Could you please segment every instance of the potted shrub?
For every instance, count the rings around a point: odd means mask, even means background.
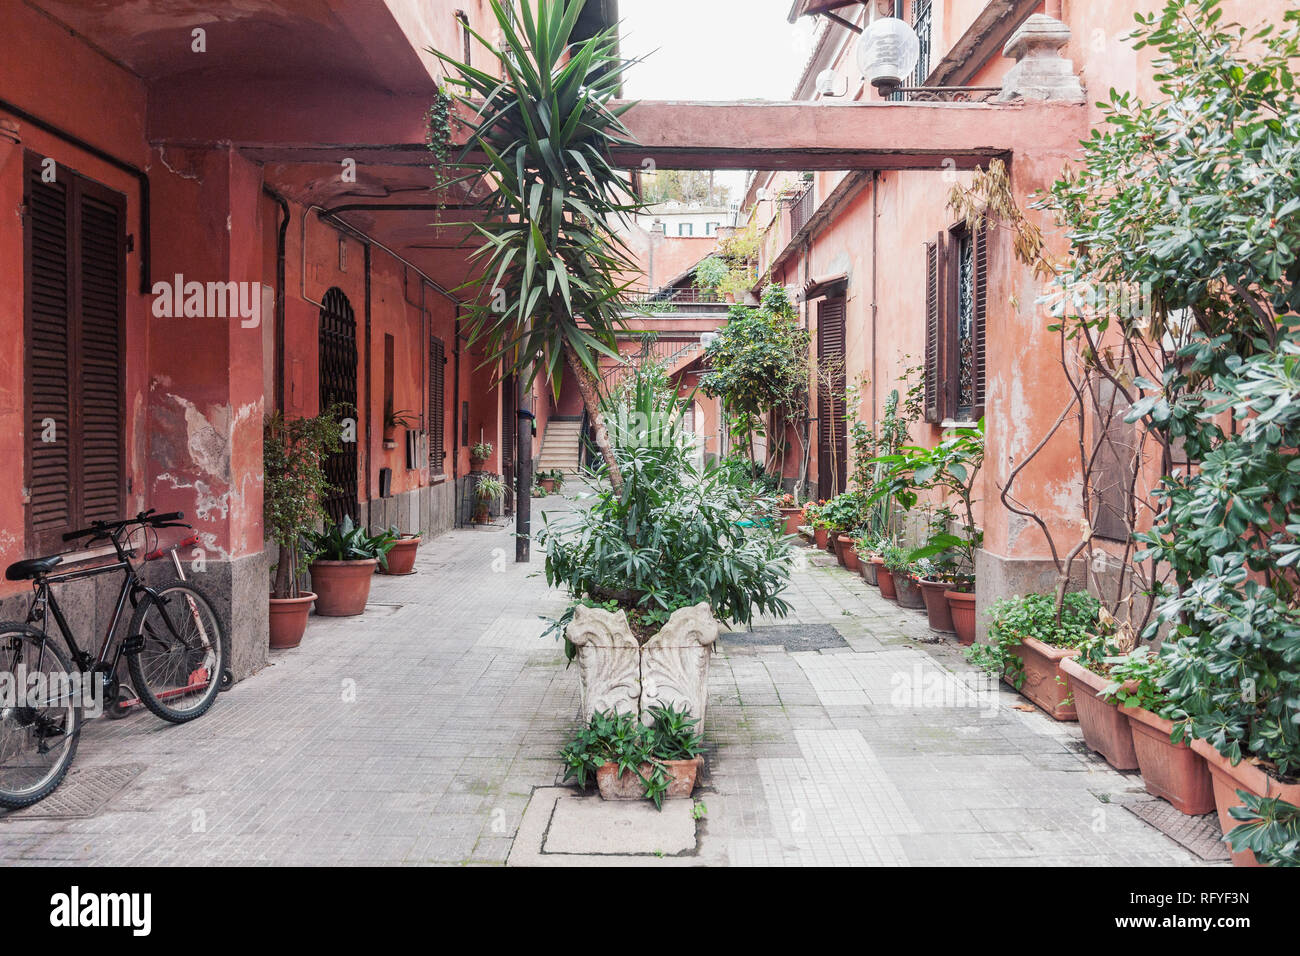
[[[931,630],[937,633],[954,633],[954,628],[950,605],[945,593],[952,585],[954,578],[954,568],[943,558],[950,553],[945,551],[933,558],[919,558],[914,565],[926,610],[928,624]]]
[[[317,416],[286,420],[278,409],[265,418],[263,448],[263,516],[265,533],[279,548],[270,597],[270,646],[277,649],[295,647],[301,642],[315,593],[299,589],[300,570],[310,558],[303,535],[325,514],[320,503],[331,490],[323,469],[324,457],[341,448],[342,429],[340,419],[350,408],[335,404]]]
[[[898,603],[902,607],[919,610],[924,608],[924,601],[915,564],[908,559],[908,554],[904,549],[901,560],[895,559],[894,566],[890,567],[891,561],[887,558],[885,564],[891,574]]]
[[[890,600],[897,601],[898,597],[894,572],[894,568],[903,568],[907,566],[907,551],[898,545],[888,541],[882,545],[877,556],[872,559],[876,567],[877,582],[882,596]]]
[[[385,449],[393,449],[397,447],[396,440],[396,433],[398,428],[409,428],[414,420],[415,413],[408,410],[394,411],[391,401],[385,404],[383,419],[383,444]]]
[[[531,489],[531,497],[538,498],[543,498],[547,496],[547,491],[541,484],[534,482]]]
[[[492,505],[502,502],[505,492],[504,482],[496,476],[489,475],[478,478],[474,491],[476,504],[474,518],[475,523],[481,525],[489,524],[491,520],[490,514]]]
[[[482,466],[491,458],[493,451],[493,447],[492,443],[480,440],[470,448],[470,455],[473,471],[478,472],[482,470]]]
[[[1105,691],[1114,686],[1113,670],[1136,645],[1136,637],[1129,626],[1115,628],[1113,620],[1105,610],[1100,609],[1098,631],[1084,641],[1077,658],[1065,658],[1060,661],[1060,668],[1067,678],[1070,692],[1078,717],[1085,744],[1118,770],[1131,770],[1139,767],[1130,721]]]
[[[386,562],[380,569],[381,573],[392,575],[405,575],[413,573],[417,550],[422,540],[422,535],[418,533],[407,534],[399,532],[396,526],[391,526],[388,532],[392,539],[391,547],[386,556]]]
[[[858,541],[855,547],[857,554],[861,576],[869,585],[878,586],[878,565],[873,561],[878,555],[879,542],[869,537],[865,537]]]
[[[844,552],[852,548],[851,532],[861,523],[864,513],[864,496],[855,490],[836,495],[820,511],[821,520],[826,524],[828,541],[841,566],[848,567],[848,559]]]
[[[590,507],[566,516],[565,523],[552,528],[548,515],[538,538],[546,550],[545,568],[548,584],[567,588],[572,603],[548,632],[565,636],[567,656],[578,661],[584,719],[600,709],[647,714],[652,707],[672,704],[702,721],[706,704],[709,657],[720,620],[747,625],[755,612],[784,617],[790,606],[780,595],[788,583],[792,554],[783,532],[775,526],[747,520],[754,503],[716,464],[699,471],[692,463],[682,442],[615,443],[615,452],[624,483],[621,495],[607,487],[598,493]],[[688,398],[639,391],[633,411],[647,421],[671,424],[680,419]]]
[[[563,781],[575,778],[583,790],[593,778],[603,800],[651,799],[660,810],[664,798],[686,798],[693,792],[702,763],[702,737],[696,730],[699,721],[683,711],[668,706],[650,708],[651,724],[642,723],[633,713],[596,712],[561,753],[565,771]]]
[[[1036,594],[999,600],[990,609],[989,643],[972,645],[967,651],[968,659],[993,676],[999,676],[1035,704],[1059,721],[1077,720],[1076,708],[1070,700],[1066,677],[1060,668],[1060,662],[1079,653],[1080,647],[1097,626],[1100,603],[1087,592],[1073,592],[1065,595],[1059,614],[1054,595]]]
[[[388,553],[396,539],[388,529],[372,537],[365,529],[355,525],[350,516],[345,515],[341,523],[332,524],[322,531],[306,533],[305,537],[314,557],[309,567],[313,589],[317,594],[316,613],[323,616],[355,616],[364,612],[376,568],[386,566]]]
[[[563,470],[557,468],[547,471],[538,472],[536,476],[536,480],[547,494],[554,493],[562,489],[565,478]]]

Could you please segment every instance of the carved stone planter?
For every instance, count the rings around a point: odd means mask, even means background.
[[[612,612],[596,608],[578,607],[566,634],[577,649],[581,690],[582,720],[589,721],[594,712],[636,713],[641,720],[650,725],[649,708],[666,705],[688,712],[702,723],[706,712],[709,660],[719,628],[706,601],[693,606],[675,611],[663,628],[642,646],[636,641],[623,611]]]

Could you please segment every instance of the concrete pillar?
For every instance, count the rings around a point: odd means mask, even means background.
[[[1058,19],[1041,14],[1032,14],[1015,32],[1004,47],[1003,56],[1016,58],[1017,64],[1005,75],[1002,92],[996,99],[1000,102],[1019,100],[1043,100],[1074,103],[1084,103],[1085,94],[1070,60],[1062,56],[1060,52],[1070,39],[1071,33],[1068,26]]]

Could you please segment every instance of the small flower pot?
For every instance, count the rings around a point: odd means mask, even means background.
[[[629,770],[619,776],[617,763],[607,763],[597,769],[596,780],[599,793],[603,800],[636,800],[647,799],[642,781],[636,774]],[[698,757],[688,760],[667,760],[663,763],[671,782],[663,796],[668,799],[690,797],[694,789],[703,760]],[[643,764],[639,768],[642,776],[648,777],[651,769],[651,764]]]
[[[381,573],[391,575],[405,575],[414,573],[414,564],[418,547],[422,538],[418,535],[403,536],[396,541],[386,556],[387,567],[379,569]]]
[[[1121,713],[1118,706],[1101,698],[1099,692],[1111,683],[1108,679],[1089,670],[1073,659],[1065,658],[1060,661],[1060,669],[1066,674],[1086,746],[1102,755],[1116,770],[1131,770],[1139,767],[1130,720]]]
[[[1061,660],[1078,655],[1080,649],[1052,647],[1032,637],[1026,637],[1022,643],[1010,648],[1010,652],[1021,659],[1025,678],[1017,691],[1059,721],[1076,721],[1078,717],[1075,705],[1066,701],[1069,696],[1068,680],[1060,667]],[[1009,675],[1003,678],[1012,683]]]
[[[922,578],[919,582],[927,613],[928,623],[931,630],[940,633],[952,633],[954,629],[949,603],[944,594],[947,586],[942,582]]]
[[[859,553],[859,571],[861,576],[869,585],[878,586],[878,575],[877,577],[878,565],[873,561],[874,555],[869,555],[864,556]]]
[[[846,569],[857,574],[859,567],[859,559],[856,549],[856,543],[849,535],[840,535],[838,539],[840,560]]]
[[[883,566],[883,559],[875,558],[872,562],[876,564],[877,582],[881,596],[889,600],[898,601],[894,574]]]
[[[317,593],[315,612],[321,616],[356,616],[364,612],[376,568],[378,564],[377,559],[351,561],[316,560],[309,567],[313,590]]]
[[[1244,805],[1235,792],[1239,789],[1260,797],[1281,797],[1285,802],[1300,806],[1300,783],[1284,783],[1270,776],[1259,767],[1244,759],[1235,766],[1206,740],[1192,739],[1191,748],[1205,759],[1212,779],[1214,798],[1222,831],[1226,835],[1244,822],[1233,819],[1229,812],[1232,807]],[[1252,850],[1231,853],[1234,866],[1251,867],[1260,865]]]
[[[798,534],[800,525],[802,517],[802,509],[798,508],[780,508],[779,510],[784,523],[784,530],[786,534]]]
[[[945,589],[944,596],[948,602],[953,628],[961,645],[970,646],[974,643],[976,628],[975,593]]]
[[[539,479],[539,483],[544,490],[549,494],[555,493],[555,478],[543,478]]]
[[[1137,759],[1145,787],[1148,792],[1167,801],[1185,815],[1202,815],[1215,809],[1213,782],[1205,759],[1185,742],[1173,743],[1171,739],[1172,723],[1141,707],[1120,706],[1120,711],[1129,721]]]
[[[925,602],[918,579],[907,573],[895,572],[892,576],[898,603],[902,607],[918,610],[924,608]]]
[[[296,598],[270,599],[269,644],[271,649],[287,649],[299,646],[303,637],[312,603],[316,600],[317,595],[311,592],[303,592]]]
[[[816,547],[824,550],[827,548],[828,536],[828,529],[821,527],[814,528],[814,540]]]

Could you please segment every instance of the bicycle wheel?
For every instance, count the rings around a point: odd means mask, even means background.
[[[8,684],[0,698],[0,807],[11,810],[26,807],[44,798],[61,783],[74,757],[82,724],[80,689],[62,651],[35,628],[15,622],[0,622],[0,680]]]
[[[127,658],[135,689],[144,705],[159,718],[175,723],[183,723],[201,716],[212,704],[220,689],[222,674],[229,662],[229,638],[211,600],[194,584],[178,581],[157,589],[157,599],[146,596],[137,607],[129,625]]]

